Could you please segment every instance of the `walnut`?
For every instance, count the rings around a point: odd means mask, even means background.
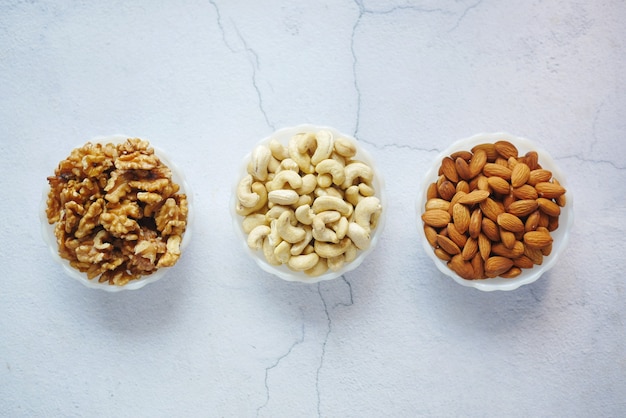
[[[50,188],[47,200],[46,215],[50,224],[56,224],[54,229],[60,256],[68,260],[73,267],[85,273],[90,280],[98,277],[98,282],[122,286],[131,281],[153,273],[159,268],[173,266],[180,257],[180,244],[187,225],[187,196],[179,193],[180,186],[172,181],[172,171],[160,161],[147,141],[132,137],[120,145],[87,143],[83,147],[74,149],[66,159],[60,162],[53,176],[48,177]]]

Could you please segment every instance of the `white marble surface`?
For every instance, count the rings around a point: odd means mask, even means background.
[[[623,416],[626,412],[626,290],[624,282],[626,138],[626,4],[622,1],[411,1],[114,1],[5,1],[0,3],[0,181],[1,192],[0,416],[89,416],[334,417],[393,416]],[[556,267],[537,282],[512,292],[486,293],[460,286],[436,271],[419,244],[413,207],[419,182],[435,155],[452,141],[483,131],[506,131],[535,140],[551,153],[568,177],[576,204],[576,219],[568,249]],[[233,234],[228,211],[229,189],[239,161],[255,142],[278,128],[307,122],[330,125],[353,134],[369,147],[386,179],[389,200],[387,225],[378,248],[359,269],[334,281],[311,285],[284,282],[259,270],[243,253]],[[138,291],[110,294],[86,288],[67,277],[51,258],[40,236],[37,211],[45,179],[72,148],[93,136],[116,133],[145,137],[167,151],[189,177],[198,211],[191,245],[169,276]]]

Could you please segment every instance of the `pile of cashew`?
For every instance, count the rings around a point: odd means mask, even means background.
[[[355,259],[359,250],[366,250],[370,245],[372,232],[376,227],[382,208],[380,200],[376,197],[373,185],[374,172],[369,165],[356,159],[357,148],[353,141],[343,137],[334,137],[328,130],[320,130],[315,133],[300,133],[290,138],[286,146],[274,138],[266,145],[259,145],[253,150],[246,174],[238,184],[236,212],[243,217],[242,224],[249,248],[263,252],[265,259],[272,265],[287,265],[290,269],[303,272],[311,276],[321,275],[328,270],[336,271]]]

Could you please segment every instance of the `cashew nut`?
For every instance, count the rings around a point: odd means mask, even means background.
[[[314,267],[318,262],[320,258],[317,253],[314,252],[309,254],[303,255],[299,255],[290,257],[288,261],[288,266],[293,269],[299,271],[305,271],[310,269]]]
[[[331,186],[333,181],[331,175],[329,174],[319,174],[317,178],[317,183],[319,187],[323,188],[327,188]]]
[[[352,185],[345,190],[345,197],[348,202],[354,206],[356,206],[363,197],[360,193],[359,187],[356,185]]]
[[[286,158],[281,161],[279,165],[275,171],[278,172],[282,171],[287,170],[298,172],[299,168],[298,164],[292,159],[290,158]]]
[[[261,214],[257,212],[256,214],[252,214],[245,217],[242,222],[242,226],[245,233],[248,234],[257,226],[262,225],[267,225],[266,215]]]
[[[328,268],[326,259],[320,257],[318,261],[315,266],[312,267],[312,268],[305,271],[306,274],[312,277],[318,276],[322,274],[327,271]]]
[[[337,197],[329,196],[320,196],[314,200],[312,208],[315,213],[318,213],[329,210],[335,210],[339,212],[344,216],[349,217],[352,213],[353,209],[352,205],[341,199]]]
[[[267,196],[269,201],[275,204],[285,205],[289,205],[293,204],[297,202],[299,198],[299,196],[297,192],[293,190],[283,189],[278,190],[273,190],[269,192]]]
[[[320,241],[315,241],[314,245],[315,251],[320,257],[327,258],[335,257],[344,253],[351,243],[350,238],[346,237],[337,243],[333,243]]]
[[[344,170],[345,174],[345,179],[342,186],[346,189],[355,183],[355,180],[360,179],[364,182],[371,183],[373,176],[373,170],[367,165],[361,162],[353,162],[345,166]]]
[[[306,224],[303,228],[306,234],[304,239],[299,242],[292,244],[290,251],[291,255],[298,255],[302,254],[305,249],[309,244],[312,238],[312,228]]]
[[[361,195],[366,197],[370,196],[374,196],[375,192],[373,187],[372,186],[365,183],[360,183],[358,186],[359,191]]]
[[[337,188],[333,187],[321,188],[323,187],[317,187],[314,192],[316,197],[325,196],[331,196],[339,198],[339,199],[344,200],[344,196],[341,190]]]
[[[369,196],[362,199],[357,205],[354,210],[354,221],[362,227],[368,230],[375,226],[379,215],[382,210],[382,207],[379,199],[373,196]]]
[[[342,217],[334,224],[333,228],[339,240],[343,239],[346,235],[348,230],[349,222],[346,217]]]
[[[341,214],[336,211],[326,211],[318,214],[314,217],[313,222],[313,230],[312,234],[316,241],[320,241],[336,243],[339,242],[336,232],[326,227],[326,224],[332,223],[337,221],[341,218]]]
[[[298,165],[301,171],[308,174],[313,172],[313,167],[310,161],[310,157],[308,153],[301,152],[299,149],[299,144],[303,135],[307,134],[300,134],[295,136],[290,139],[288,145],[288,149],[289,157],[295,161]]]
[[[358,224],[354,222],[350,222],[348,227],[347,236],[358,249],[362,250],[366,250],[370,245],[370,235],[369,228],[364,228]]]
[[[355,260],[358,254],[357,249],[353,242],[346,250],[343,255],[345,263],[349,263]]]
[[[316,148],[314,153],[311,157],[311,164],[316,165],[323,160],[328,158],[332,153],[334,148],[333,143],[334,143],[332,133],[327,130],[321,130],[316,133],[315,137],[316,143]]]
[[[277,173],[274,177],[272,181],[265,184],[269,191],[278,190],[284,188],[285,184],[289,184],[293,190],[298,189],[302,187],[302,179],[298,173],[294,171],[290,170],[284,170]]]
[[[341,137],[335,138],[334,145],[335,152],[343,157],[350,158],[356,155],[356,145],[351,141],[346,138]]]
[[[269,264],[274,265],[279,265],[281,264],[279,260],[275,257],[274,250],[275,248],[271,241],[271,235],[264,239],[262,250],[263,248],[263,253],[265,257]]]
[[[305,229],[294,226],[297,222],[294,215],[293,211],[288,211],[281,214],[276,223],[276,227],[279,235],[282,239],[292,244],[300,241],[305,238],[306,234]]]
[[[332,182],[336,185],[341,185],[345,181],[345,177],[344,166],[337,161],[332,159],[325,159],[317,164],[315,167],[315,171],[321,175],[328,174],[332,175]]]
[[[260,197],[259,201],[252,207],[245,207],[238,201],[236,208],[236,213],[242,216],[246,216],[250,214],[254,213],[262,209],[267,203],[268,199],[268,195],[265,187],[262,183],[258,182],[252,183],[251,191],[256,194]]]
[[[317,187],[317,176],[311,173],[309,173],[302,177],[301,176],[302,182],[302,186],[296,191],[301,195],[307,195],[313,192]]]
[[[268,165],[272,156],[270,150],[267,146],[262,145],[258,145],[253,151],[251,155],[251,159],[248,168],[248,173],[257,179],[263,181],[267,179],[268,171]]]
[[[266,225],[258,225],[249,232],[247,239],[247,243],[248,247],[254,250],[258,250],[262,248],[264,239],[270,234],[270,227]]]
[[[268,145],[272,155],[276,159],[281,161],[287,158],[288,158],[289,154],[287,148],[283,145],[279,141],[275,139],[271,139]]]
[[[239,182],[237,189],[237,197],[240,204],[245,207],[252,207],[256,205],[260,200],[260,196],[256,193],[252,192],[251,188],[253,181],[252,175],[248,174]]]
[[[289,206],[277,205],[275,205],[266,212],[265,217],[267,220],[278,219],[283,212],[291,210]]]
[[[282,264],[286,264],[291,256],[290,249],[291,251],[291,245],[290,243],[286,241],[282,241],[279,245],[276,246],[274,250],[274,254],[277,260]]]
[[[335,257],[331,257],[327,259],[327,264],[329,269],[333,271],[337,271],[341,269],[344,265],[345,263],[345,258],[344,253],[340,255]]]
[[[309,205],[303,205],[296,208],[295,212],[295,216],[297,220],[301,223],[305,225],[312,225],[315,214]]]

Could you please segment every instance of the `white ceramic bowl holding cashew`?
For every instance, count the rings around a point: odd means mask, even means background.
[[[376,168],[373,159],[367,150],[363,149],[362,144],[351,136],[343,133],[331,127],[308,124],[304,124],[280,129],[268,137],[258,142],[255,146],[268,144],[274,138],[284,145],[287,145],[290,138],[299,133],[317,132],[321,130],[329,130],[335,138],[342,137],[350,140],[356,145],[357,153],[354,158],[363,162],[370,166],[374,173],[372,184],[375,190],[375,196],[379,199],[383,208],[375,229],[372,230],[370,246],[365,250],[359,250],[356,258],[336,271],[329,270],[318,276],[310,276],[303,272],[291,270],[287,265],[273,265],[267,262],[262,251],[252,250],[247,244],[247,235],[242,226],[243,217],[236,213],[237,197],[237,188],[241,179],[247,174],[247,167],[252,155],[252,151],[244,157],[238,169],[236,180],[233,185],[230,203],[230,207],[234,228],[238,239],[241,243],[244,250],[256,263],[261,269],[286,281],[313,283],[337,278],[357,268],[376,247],[385,224],[386,199],[385,195],[384,182],[379,172]]]
[[[54,260],[59,263],[67,274],[87,287],[112,292],[117,292],[125,290],[135,290],[141,288],[162,278],[175,266],[159,269],[154,273],[129,282],[123,286],[111,285],[107,283],[99,283],[97,278],[89,280],[86,274],[72,267],[68,261],[59,255],[58,246],[54,232],[54,224],[48,224],[46,212],[48,192],[50,188],[47,183],[44,188],[39,212],[40,216],[42,235]],[[180,186],[180,193],[187,194],[188,212],[187,226],[180,247],[183,254],[191,238],[191,230],[194,210],[193,203],[193,194],[181,170],[175,165],[164,151],[150,143],[156,154],[164,164],[168,166],[172,173],[172,180]],[[87,142],[104,144],[108,143],[119,144],[133,137],[124,135],[112,135],[95,137]],[[81,147],[85,144],[81,144],[76,147]]]
[[[554,266],[566,247],[574,217],[572,192],[568,185],[567,180],[552,158],[549,153],[539,147],[531,140],[506,133],[481,133],[468,138],[456,141],[436,157],[432,166],[425,175],[416,203],[418,230],[424,249],[440,271],[461,285],[475,288],[482,291],[493,291],[498,290],[507,291],[514,290],[523,285],[529,284],[535,281]],[[447,264],[436,256],[424,233],[421,217],[426,201],[426,191],[429,185],[437,180],[439,167],[443,158],[457,151],[470,150],[473,146],[483,143],[494,143],[499,140],[506,140],[517,146],[520,156],[529,151],[536,151],[539,156],[539,163],[542,167],[551,171],[553,175],[567,191],[566,195],[567,203],[561,210],[559,218],[559,227],[551,233],[553,240],[553,247],[550,255],[545,257],[542,264],[529,269],[522,269],[522,273],[515,278],[507,279],[499,277],[480,280],[465,280],[450,269]]]

